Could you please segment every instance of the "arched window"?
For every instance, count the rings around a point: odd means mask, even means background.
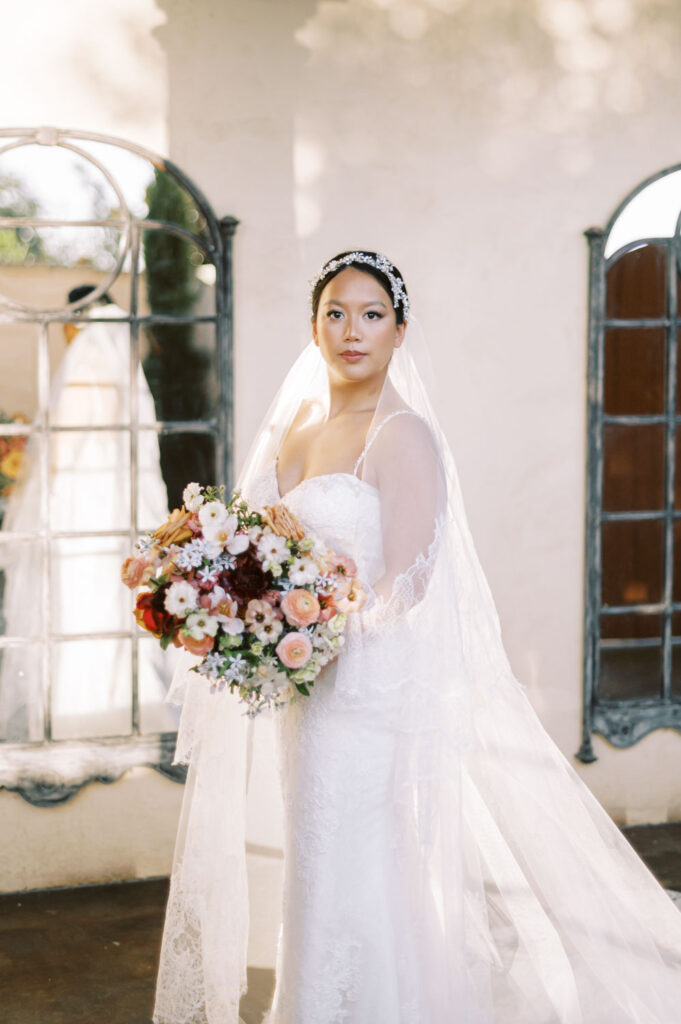
[[[140,533],[159,524],[180,501],[187,481],[232,483],[231,240],[237,221],[229,217],[219,221],[198,188],[168,160],[121,140],[91,133],[42,129],[0,130],[0,784],[39,805],[64,800],[92,778],[111,781],[133,765],[150,765],[181,779],[171,765],[177,717],[163,700],[172,672],[172,650],[163,655],[156,640],[136,627],[132,614],[134,598],[120,581],[120,566]]]
[[[583,741],[577,756],[586,763],[595,760],[590,735],[597,731],[619,747],[631,746],[654,728],[681,728],[681,370],[679,363],[679,277],[681,266],[681,164],[648,178],[621,203],[605,228],[586,231],[590,247],[589,353],[588,364],[588,440]]]

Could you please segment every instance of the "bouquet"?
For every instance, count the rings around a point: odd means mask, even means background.
[[[210,691],[237,690],[251,717],[268,707],[282,707],[302,694],[307,696],[320,670],[336,656],[343,644],[348,613],[361,610],[367,596],[352,558],[336,554],[318,539],[308,535],[300,522],[282,502],[256,511],[235,490],[225,503],[224,488],[205,487],[193,482],[183,490],[183,508],[174,510],[165,524],[138,540],[133,555],[122,564],[121,579],[131,589],[146,587],[137,596],[134,614],[139,625],[157,637],[164,649],[171,643],[203,658],[194,670],[210,680]]]

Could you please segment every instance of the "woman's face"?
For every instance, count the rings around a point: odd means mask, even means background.
[[[348,267],[335,276],[324,288],[321,294],[316,318],[313,323],[313,336],[331,372],[337,377],[347,381],[363,381],[376,376],[384,376],[394,350],[403,342],[406,325],[397,325],[391,297],[374,277],[353,267]]]

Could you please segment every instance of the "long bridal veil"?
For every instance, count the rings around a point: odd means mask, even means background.
[[[399,894],[400,948],[409,959],[410,1005],[419,1007],[417,1019],[446,1024],[673,1024],[681,1006],[681,914],[541,725],[505,654],[496,608],[471,538],[453,455],[441,429],[427,389],[428,355],[418,328],[411,322],[404,342],[394,353],[357,472],[354,550],[345,553],[363,562],[367,493],[380,493],[383,543],[381,572],[368,582],[369,597],[363,609],[349,618],[345,648],[316,686],[333,683],[337,700],[365,715],[394,742],[391,796],[395,863],[401,883]],[[176,758],[191,764],[173,870],[154,1021],[160,1024],[237,1023],[239,998],[245,989],[248,916],[245,863],[248,726],[232,694],[208,697],[201,676],[179,671],[174,690],[185,694]],[[328,411],[327,367],[311,342],[296,360],[263,421],[238,482],[246,497],[254,498],[302,401],[306,415],[324,417]],[[348,452],[328,452],[332,471],[346,475]]]

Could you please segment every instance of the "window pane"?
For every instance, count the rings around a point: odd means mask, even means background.
[[[43,645],[37,644],[22,646],[10,646],[0,649],[0,741],[16,742],[41,741],[44,737]]]
[[[220,392],[215,324],[204,323],[191,325],[173,324],[152,324],[144,331],[142,348],[148,353],[143,360],[144,371],[156,406],[149,402],[140,413],[140,423],[148,422],[152,419],[165,420],[202,420],[217,417]]]
[[[42,491],[41,482],[42,476],[41,457],[46,441],[42,434],[32,434],[23,450],[16,478],[8,483],[5,490],[6,497],[0,500],[0,522],[4,533],[17,532],[25,533],[39,530],[42,526]]]
[[[138,526],[141,531],[157,527],[168,516],[168,496],[166,483],[162,471],[160,456],[160,440],[156,431],[141,429],[138,434],[137,520]]]
[[[0,537],[0,635],[19,637],[39,636],[43,627],[43,603],[44,569],[43,556],[44,544],[41,540],[19,541]]]
[[[168,507],[172,509],[182,505],[182,491],[188,482],[195,481],[205,485],[218,483],[216,463],[216,444],[214,435],[199,433],[183,433],[177,434],[160,435],[160,443],[162,472],[167,486]]]
[[[607,511],[630,510],[661,510],[664,506],[665,430],[662,424],[636,426],[605,424],[603,431],[603,508]]]
[[[606,329],[605,337],[604,412],[609,415],[640,414],[662,414],[665,408],[665,341],[663,329]]]
[[[200,301],[205,303],[206,288],[204,264],[206,259],[204,249],[174,232],[162,230],[147,230],[142,232],[143,280],[141,284],[141,294],[145,298],[150,313],[160,315],[186,315],[197,314]]]
[[[652,648],[631,648],[624,650],[600,649],[600,675],[598,685],[598,696],[606,700],[623,700],[647,697],[656,697],[660,695],[662,687],[662,673],[661,646]]]
[[[0,324],[0,411],[6,419],[12,420],[16,417],[28,422],[34,418],[37,409],[38,397],[37,383],[38,347],[38,325],[14,322]]]
[[[73,537],[52,541],[50,589],[52,624],[55,633],[76,634],[131,630],[133,626],[131,594],[120,580],[121,564],[129,553],[129,543],[126,539],[101,537],[81,538]]]
[[[140,714],[141,733],[172,732],[176,731],[179,720],[180,708],[163,703],[164,698],[168,690],[180,652],[171,645],[166,651],[162,651],[157,640],[147,635],[140,638],[138,646],[138,666]]]
[[[70,341],[66,340],[61,324],[52,324],[50,333],[51,385],[49,420],[51,426],[77,426],[86,427],[123,424],[129,423],[130,353],[130,331],[128,323],[111,321],[85,324],[76,330],[75,325],[68,325]],[[95,307],[94,311],[107,307]]]
[[[617,318],[663,317],[665,312],[666,284],[666,255],[664,247],[648,244],[644,244],[627,253],[610,266],[606,274],[606,317]]]
[[[618,639],[651,638],[662,636],[662,616],[658,614],[646,614],[641,612],[609,615],[601,614],[601,638],[606,639]]]
[[[633,603],[653,603],[661,600],[663,579],[663,523],[658,521],[637,522],[607,522],[602,524],[602,604],[607,605],[617,605]]]
[[[131,730],[132,683],[131,640],[92,639],[60,642],[53,645],[51,652],[52,686],[52,732],[55,739],[83,738],[97,736],[129,735]]]
[[[114,530],[127,529],[129,525],[130,505],[129,488],[130,440],[128,431],[69,431],[52,433],[50,440],[50,518],[52,530],[74,532],[81,530]]]
[[[675,508],[681,510],[681,427],[677,426],[675,432],[675,461],[674,498]]]
[[[672,667],[671,690],[673,695],[677,696],[681,696],[681,646],[672,646]],[[674,637],[681,637],[681,613],[677,612],[672,614],[672,633]]]
[[[674,602],[681,602],[681,521],[675,520],[673,524],[673,575],[674,573],[672,592]]]

